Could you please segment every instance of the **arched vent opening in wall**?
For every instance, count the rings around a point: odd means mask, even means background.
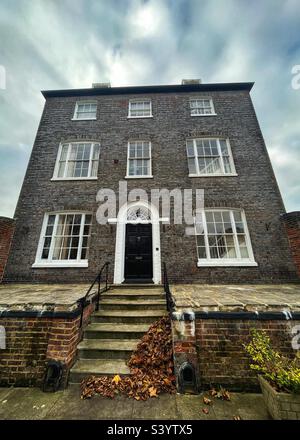
[[[179,370],[179,389],[181,393],[196,393],[198,392],[197,388],[197,384],[194,366],[190,363],[188,362],[184,362],[186,363],[182,364]]]

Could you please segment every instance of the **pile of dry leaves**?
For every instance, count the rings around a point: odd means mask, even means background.
[[[156,397],[161,393],[174,393],[176,389],[175,386],[175,378],[173,370],[173,362],[171,325],[169,317],[163,317],[151,325],[147,333],[143,336],[136,349],[133,353],[128,363],[131,372],[130,376],[122,376],[117,375],[113,377],[105,376],[97,377],[93,376],[84,380],[81,384],[82,391],[81,396],[82,399],[89,398],[96,394],[112,398],[118,394],[123,394],[131,398],[138,400],[146,400],[150,397]]]

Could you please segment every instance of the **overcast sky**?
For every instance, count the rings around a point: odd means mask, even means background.
[[[6,89],[0,89],[0,215],[13,216],[15,207],[25,172],[44,103],[40,90],[50,89],[90,87],[92,83],[110,81],[112,86],[129,85],[180,83],[182,78],[202,78],[202,82],[256,81],[251,93],[287,210],[300,210],[300,90],[293,89],[291,83],[293,65],[300,65],[300,0],[294,0],[104,0],[0,0],[0,87],[3,86],[3,65],[6,73]]]

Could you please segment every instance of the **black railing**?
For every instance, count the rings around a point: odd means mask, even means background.
[[[166,264],[164,261],[163,266],[163,281],[164,289],[166,296],[167,309],[170,313],[174,311],[175,307],[175,303],[170,290],[167,272]]]
[[[108,268],[110,263],[106,262],[101,268],[98,274],[86,293],[84,297],[82,297],[79,301],[81,304],[81,313],[80,324],[80,328],[82,327],[83,319],[83,315],[87,297],[90,293],[97,282],[97,291],[96,306],[95,308],[97,312],[99,309],[99,305],[100,297],[101,293],[102,293],[108,290]],[[105,285],[106,286],[101,289],[101,282],[104,281]],[[102,277],[104,271],[105,273],[105,277],[103,280]]]

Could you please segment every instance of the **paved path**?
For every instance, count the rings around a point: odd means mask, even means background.
[[[252,419],[257,420],[269,419],[261,394],[237,393],[232,393],[230,402],[221,401],[217,399],[213,399],[213,405],[207,406],[203,404],[203,394],[194,396],[190,395],[163,395],[158,398],[152,398],[145,402],[140,402],[122,397],[118,397],[113,400],[99,396],[86,400],[81,400],[79,386],[73,385],[66,390],[53,393],[44,393],[36,388],[0,388],[0,419],[120,419],[184,419],[194,420],[201,419],[233,420],[234,416],[239,416],[244,420]],[[209,414],[204,414],[201,408],[209,408]]]

